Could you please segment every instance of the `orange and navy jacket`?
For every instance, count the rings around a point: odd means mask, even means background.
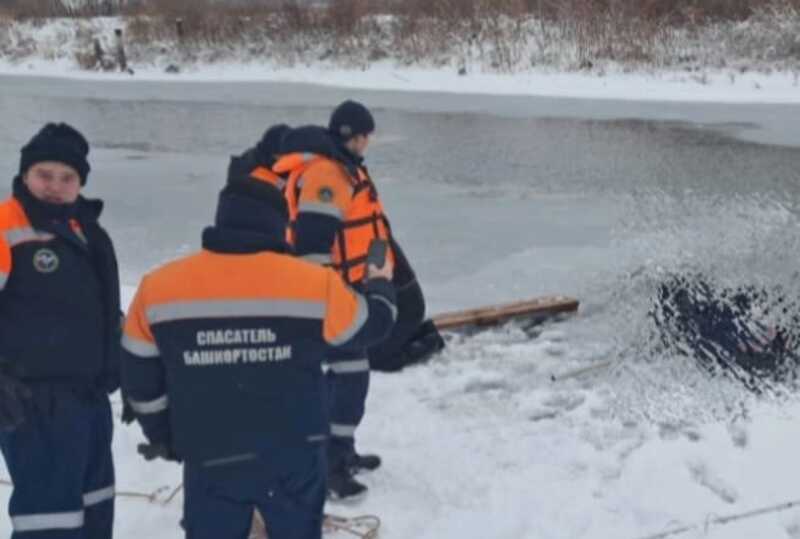
[[[82,388],[112,391],[118,387],[120,318],[118,270],[112,242],[97,222],[103,203],[80,198],[71,208],[55,206],[37,201],[17,177],[14,182],[14,195],[0,204],[0,356],[16,375],[27,382],[56,382]]]
[[[128,313],[123,335],[123,389],[149,441],[168,444],[180,458],[209,465],[249,458],[279,444],[284,446],[325,440],[329,430],[321,365],[329,346],[367,346],[386,337],[396,318],[394,291],[388,280],[370,280],[362,295],[349,288],[334,271],[291,256],[283,238],[285,222],[270,236],[257,239],[231,228],[211,227],[204,232],[203,250],[163,266],[144,277]]]
[[[290,225],[287,236],[297,255],[314,262],[331,266],[339,272],[348,283],[359,284],[366,274],[366,259],[369,246],[373,239],[391,240],[390,226],[374,184],[360,159],[347,153],[322,127],[307,126],[292,130],[283,138],[282,155],[272,169],[277,175],[288,175],[285,193],[289,209]],[[394,253],[390,251],[389,257],[394,261]]]

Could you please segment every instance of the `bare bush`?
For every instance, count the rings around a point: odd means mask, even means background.
[[[758,10],[746,21],[722,30],[711,28],[706,31],[718,33],[721,50],[732,58],[752,58],[753,60],[767,62],[795,69],[800,65],[800,6],[789,3],[777,3]]]
[[[5,0],[0,7],[0,11],[5,11],[8,15],[18,19],[69,17],[79,18],[116,15],[120,14],[128,4],[123,0],[83,0],[79,3],[62,0]]]
[[[297,0],[251,0],[232,3],[213,0],[88,0],[76,7],[72,0],[0,0],[0,14],[37,23],[47,17],[74,17],[119,13],[125,16],[127,44],[132,61],[167,55],[171,61],[213,61],[242,58],[265,59],[278,63],[330,61],[340,65],[366,67],[377,61],[388,60],[407,65],[450,66],[461,71],[479,70],[514,72],[544,65],[570,69],[603,69],[603,65],[694,68],[699,65],[723,67],[732,63],[769,62],[781,68],[796,69],[800,61],[800,0],[331,0],[322,7]],[[75,54],[81,65],[98,65],[90,41],[83,40]],[[13,42],[9,29],[0,25],[0,45]]]

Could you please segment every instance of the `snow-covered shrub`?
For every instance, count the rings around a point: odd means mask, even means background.
[[[129,60],[134,64],[264,61],[284,66],[322,62],[349,67],[366,68],[377,61],[433,68],[447,66],[464,73],[479,71],[513,73],[541,67],[593,70],[601,74],[610,69],[684,69],[693,73],[709,69],[752,70],[778,69],[800,71],[800,0],[715,0],[701,3],[685,0],[653,0],[645,2],[630,0],[564,0],[556,3],[533,0],[410,0],[400,1],[335,0],[321,7],[289,2],[276,7],[276,0],[257,0],[239,4],[221,3],[210,0],[139,1],[133,15],[113,20],[126,28],[125,40]],[[0,54],[6,57],[78,58],[80,66],[95,66],[94,39],[107,40],[114,33],[103,20],[33,18],[0,27]],[[81,24],[101,25],[92,37],[81,36]]]

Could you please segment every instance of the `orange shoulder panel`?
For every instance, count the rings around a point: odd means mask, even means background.
[[[336,207],[343,218],[351,204],[353,189],[349,176],[342,166],[330,159],[321,159],[309,165],[303,174],[303,181],[300,192],[299,203],[301,209],[304,204],[310,204],[314,205],[321,204]]]
[[[4,288],[12,269],[12,259],[11,250],[7,242],[4,237],[0,237],[0,290]]]
[[[148,294],[148,276],[145,276],[142,280],[135,296],[129,308],[124,327],[124,335],[128,337],[136,340],[154,344],[155,340],[145,313],[148,306],[147,296]]]
[[[273,166],[273,171],[278,174],[282,174],[294,171],[299,168],[300,168],[310,161],[311,154],[297,153],[286,154],[279,159]]]
[[[4,288],[12,269],[12,255],[10,246],[6,238],[4,232],[0,236],[0,291]]]
[[[221,299],[232,300],[284,300],[322,302],[326,297],[326,276],[325,269],[312,263],[283,254],[267,252],[244,255],[231,255],[202,251],[166,265],[149,274],[146,298],[147,307],[175,301],[196,301]]]
[[[275,173],[269,169],[263,166],[259,166],[254,169],[249,173],[250,177],[256,180],[261,181],[276,187],[280,188],[281,178]]]
[[[6,281],[12,269],[12,260],[11,245],[7,237],[7,232],[14,229],[30,227],[30,222],[19,201],[12,197],[10,197],[0,204],[0,275],[0,282],[1,280],[0,289],[4,287]]]
[[[0,230],[4,231],[15,228],[30,227],[30,222],[20,202],[15,197],[11,197],[0,203]]]

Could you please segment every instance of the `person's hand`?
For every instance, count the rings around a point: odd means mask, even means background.
[[[368,265],[367,270],[367,280],[374,279],[382,278],[390,281],[393,279],[394,271],[394,263],[387,257],[387,258],[382,268],[379,268],[374,265]]]
[[[145,460],[149,462],[158,458],[168,461],[180,462],[180,459],[176,456],[168,445],[164,443],[148,444],[139,444],[137,447],[137,452],[145,458]]]
[[[123,397],[122,402],[123,407],[122,411],[121,420],[125,425],[130,424],[134,422],[136,418],[135,412],[127,399]]]

